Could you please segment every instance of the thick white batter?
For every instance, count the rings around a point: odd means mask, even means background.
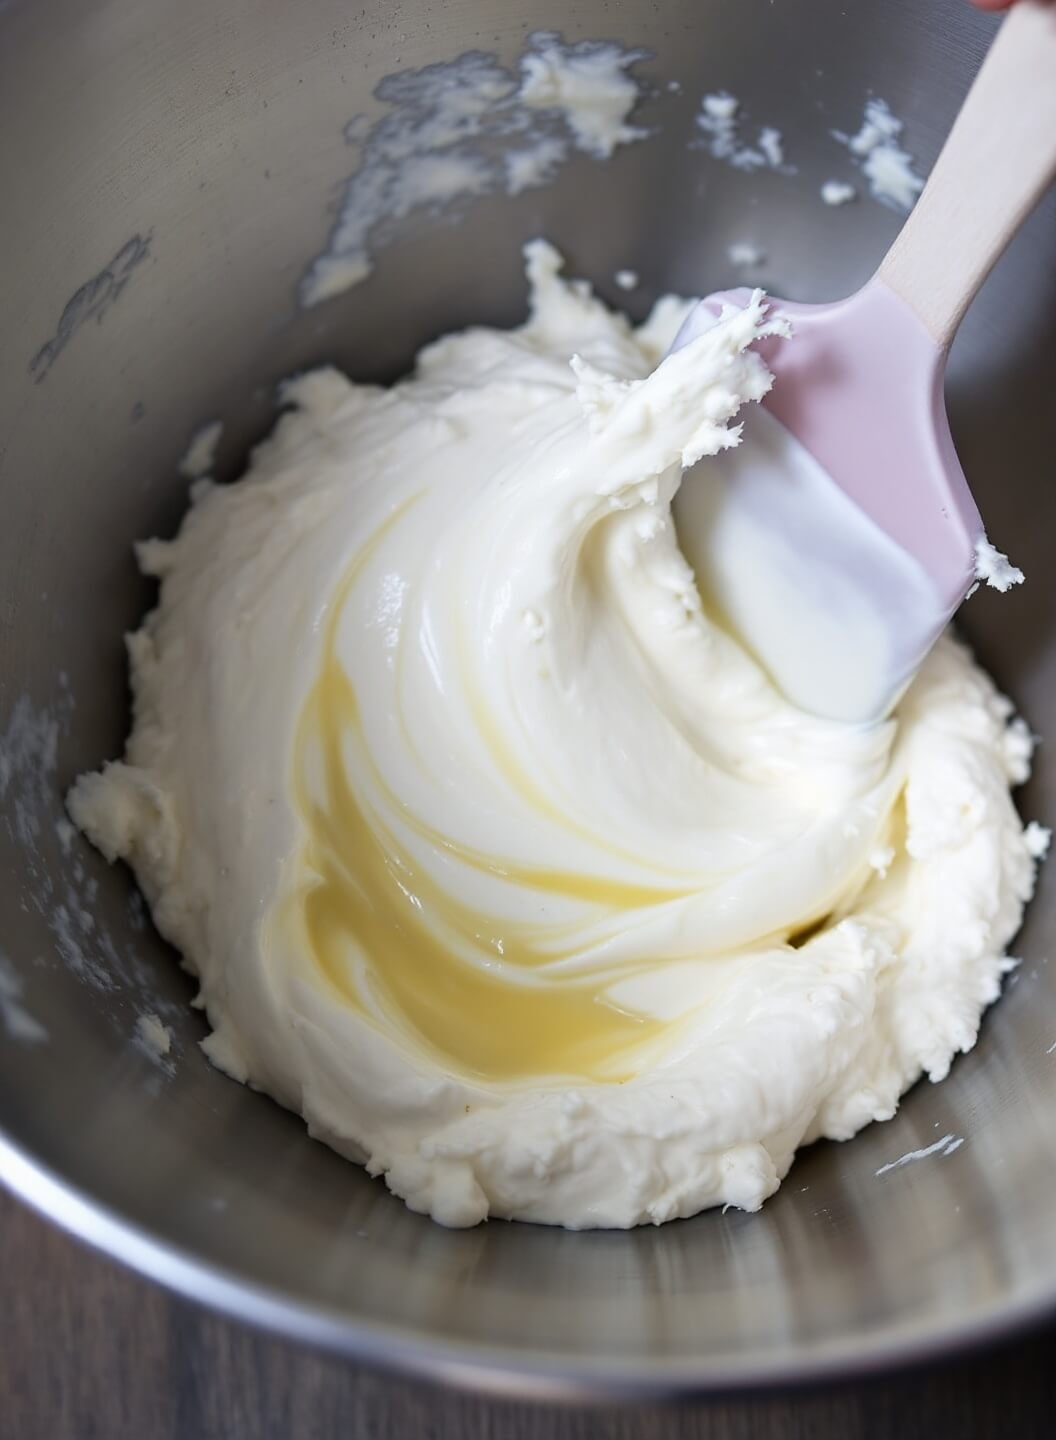
[[[214,1062],[304,1113],[314,1134],[366,1164],[413,1207],[457,1226],[494,1214],[580,1227],[657,1223],[723,1202],[754,1210],[777,1188],[799,1144],[893,1115],[900,1095],[922,1072],[941,1079],[1000,989],[1005,949],[1032,889],[1038,843],[1026,840],[1008,791],[1028,773],[1031,737],[954,640],[939,644],[889,724],[859,731],[797,711],[702,609],[669,513],[683,467],[736,441],[735,410],[766,392],[770,376],[747,346],[768,327],[761,298],[656,368],[686,307],[668,300],[638,332],[558,274],[553,250],[531,246],[532,318],[518,331],[473,330],[427,347],[412,378],[389,391],[354,385],[328,370],[289,385],[291,407],[237,486],[201,489],[176,541],[141,546],[143,570],[162,579],[161,603],[130,643],[137,706],[125,760],[77,782],[70,812],[106,854],[133,864],[159,925],[201,978]],[[706,462],[685,483],[708,484]]]

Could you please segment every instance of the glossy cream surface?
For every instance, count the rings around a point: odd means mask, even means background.
[[[161,579],[160,603],[130,643],[137,708],[125,759],[77,782],[70,813],[108,855],[133,864],[159,925],[200,977],[214,1062],[304,1113],[314,1134],[367,1165],[412,1206],[458,1226],[495,1214],[574,1226],[654,1224],[722,1202],[756,1209],[786,1173],[797,1145],[820,1134],[841,1138],[894,1111],[901,1092],[923,1072],[941,1079],[999,990],[1007,946],[1032,888],[1035,859],[1009,795],[1029,769],[1031,737],[960,645],[941,641],[888,724],[862,729],[819,719],[793,706],[702,604],[671,519],[678,485],[704,484],[746,420],[771,379],[749,345],[775,325],[761,296],[662,363],[686,305],[667,299],[638,331],[560,274],[555,251],[529,246],[532,315],[518,331],[470,330],[425,348],[410,379],[384,391],[320,370],[287,385],[288,411],[236,486],[201,486],[177,539],[140,546],[142,568]]]

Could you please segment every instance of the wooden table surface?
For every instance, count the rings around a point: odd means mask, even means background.
[[[1056,1435],[1056,1332],[1047,1332],[942,1371],[829,1392],[688,1407],[624,1410],[566,1409],[486,1400],[379,1375],[330,1357],[320,1356],[223,1320],[140,1279],[53,1229],[0,1192],[0,1275],[4,1291],[0,1318],[0,1440],[338,1440],[592,1440],[919,1440],[1033,1440]]]

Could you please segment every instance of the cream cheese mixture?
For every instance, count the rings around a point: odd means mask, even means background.
[[[1033,886],[1039,827],[1025,835],[1008,791],[1028,775],[1032,738],[959,642],[940,641],[889,723],[856,729],[799,711],[702,607],[670,515],[683,469],[738,442],[737,409],[764,396],[771,378],[751,342],[782,327],[759,296],[660,364],[687,306],[668,298],[638,330],[559,274],[557,253],[539,241],[529,247],[532,316],[514,332],[474,329],[426,347],[411,378],[385,391],[322,369],[287,385],[288,411],[236,486],[201,485],[177,539],[140,546],[141,567],[161,580],[160,604],[130,641],[136,713],[125,759],[77,782],[69,811],[105,854],[133,865],[159,926],[200,978],[214,1063],[303,1113],[313,1134],[366,1165],[413,1208],[454,1226],[496,1215],[580,1227],[659,1223],[719,1203],[755,1209],[779,1186],[798,1145],[890,1117],[917,1076],[943,1077],[999,991],[1009,943]],[[684,483],[708,484],[708,458]]]

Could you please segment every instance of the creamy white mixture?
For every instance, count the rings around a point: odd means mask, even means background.
[[[984,537],[976,543],[975,571],[977,582],[986,584],[1002,593],[1023,582],[1025,577],[1022,570],[1010,563],[1007,555],[999,551]]]
[[[633,73],[647,53],[608,41],[586,40],[568,43],[550,31],[530,34],[516,70],[505,67],[495,56],[474,49],[449,62],[402,70],[382,80],[374,94],[386,111],[372,121],[362,114],[345,126],[345,140],[358,153],[326,251],[312,263],[301,284],[302,303],[310,305],[332,298],[367,278],[373,270],[375,252],[394,226],[416,213],[448,212],[482,196],[503,193],[514,196],[551,182],[574,155],[607,160],[617,148],[644,140],[650,132],[628,120],[642,94]]]
[[[713,158],[725,161],[738,170],[751,171],[767,168],[780,171],[785,165],[782,132],[770,125],[758,129],[754,143],[745,143],[741,136],[741,103],[734,95],[724,91],[704,95],[695,122]]]
[[[559,275],[554,251],[530,246],[531,318],[519,331],[470,330],[427,347],[411,379],[384,391],[320,370],[288,386],[288,410],[237,486],[201,486],[177,539],[140,547],[142,569],[162,580],[160,604],[130,641],[136,716],[125,759],[75,785],[70,812],[107,856],[132,863],[159,925],[200,977],[214,1063],[305,1114],[312,1133],[365,1164],[413,1207],[455,1226],[497,1215],[582,1227],[657,1223],[720,1203],[755,1209],[777,1188],[800,1144],[892,1116],[902,1092],[923,1073],[941,1080],[994,999],[1047,836],[1023,829],[1008,793],[1028,772],[1032,738],[959,643],[941,641],[888,724],[862,730],[814,718],[789,703],[701,604],[669,508],[685,467],[738,441],[735,411],[766,393],[771,377],[748,346],[771,326],[761,296],[658,366],[686,308],[664,300],[639,330]],[[683,482],[705,485],[712,461]]]
[[[766,253],[756,244],[746,241],[731,243],[727,248],[727,255],[731,264],[740,268],[749,269],[754,269],[764,264],[767,258]]]
[[[866,102],[860,129],[852,137],[837,131],[832,132],[835,138],[846,147],[859,164],[874,197],[893,208],[906,212],[911,210],[924,186],[925,180],[915,171],[913,158],[900,142],[904,126],[884,100],[874,98]],[[842,201],[827,197],[823,187],[822,195],[826,203],[837,204]]]
[[[180,461],[178,467],[180,474],[191,480],[197,480],[211,473],[223,431],[223,421],[215,420],[199,427],[192,436],[187,449]]]
[[[857,194],[854,186],[846,182],[835,179],[831,179],[824,182],[820,188],[820,194],[824,203],[831,207],[837,207],[849,203],[855,199]]]

